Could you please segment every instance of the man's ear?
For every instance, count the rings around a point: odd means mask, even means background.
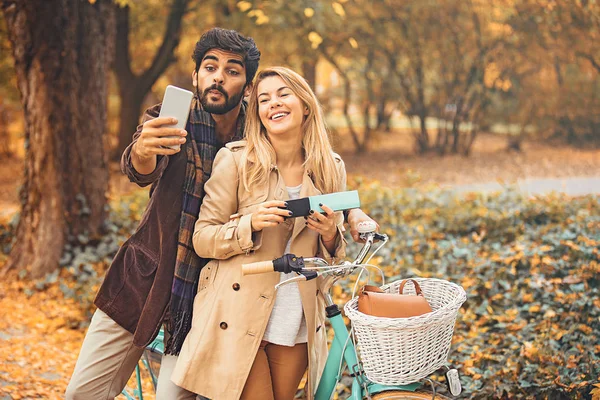
[[[248,97],[250,94],[253,87],[253,83],[251,82],[247,84],[244,90],[244,97]]]
[[[193,86],[197,88],[198,84],[198,75],[196,70],[194,69],[192,73],[192,82]]]

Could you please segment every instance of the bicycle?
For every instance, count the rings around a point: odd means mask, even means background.
[[[326,304],[326,314],[334,331],[334,338],[331,344],[324,370],[315,395],[315,400],[329,400],[342,376],[344,368],[348,368],[353,379],[351,389],[351,400],[370,399],[376,400],[391,399],[416,400],[421,399],[450,399],[445,396],[439,395],[432,380],[424,378],[430,385],[430,389],[424,389],[424,381],[418,381],[400,384],[384,384],[375,382],[369,379],[357,354],[355,342],[343,319],[338,305],[334,303],[330,293],[333,284],[351,274],[357,269],[363,270],[367,264],[363,263],[376,240],[382,243],[372,254],[370,258],[389,241],[388,236],[375,232],[375,224],[364,223],[358,227],[360,236],[364,243],[355,260],[338,265],[329,265],[324,259],[313,257],[309,259],[288,254],[274,260],[241,265],[243,274],[256,274],[272,272],[281,272],[288,266],[299,275],[279,283],[276,288],[289,283],[314,279],[321,276],[326,282],[322,285],[328,289],[319,291]],[[141,361],[150,374],[155,389],[163,348],[163,330],[161,329],[158,336],[146,349]],[[454,396],[458,396],[462,390],[457,370],[445,365],[448,390]],[[124,389],[123,393],[128,400],[143,400],[143,394],[141,390],[141,370],[139,364],[136,368],[137,388],[134,392],[135,398]],[[459,287],[461,292],[460,304],[467,299],[463,289]]]
[[[366,223],[359,227],[361,237],[365,242],[354,262],[346,262],[339,265],[330,265],[323,259],[314,257],[306,258],[288,254],[274,260],[242,265],[242,271],[244,275],[283,271],[291,269],[296,272],[297,276],[277,284],[276,289],[289,283],[315,279],[320,276],[323,280],[321,294],[325,303],[325,310],[334,333],[326,364],[315,395],[315,400],[329,400],[341,378],[344,362],[353,379],[350,400],[370,399],[449,399],[448,397],[437,394],[434,382],[430,379],[423,377],[430,385],[430,389],[425,390],[423,380],[398,384],[378,383],[368,377],[370,371],[365,371],[364,366],[357,354],[355,343],[344,321],[339,308],[334,302],[330,293],[333,286],[337,281],[348,276],[356,270],[366,268],[367,264],[363,263],[376,239],[383,243],[372,253],[371,258],[388,240],[387,236],[375,232],[375,224]],[[457,370],[445,364],[448,389],[453,396],[458,396],[462,390]],[[466,294],[460,286],[452,284],[456,287],[458,309],[466,299]],[[348,315],[350,301],[345,308]]]

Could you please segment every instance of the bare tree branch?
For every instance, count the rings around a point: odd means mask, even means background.
[[[594,69],[598,72],[600,73],[600,65],[595,59],[592,55],[583,53],[584,52],[576,52],[576,56],[582,58],[583,58],[589,61]]]

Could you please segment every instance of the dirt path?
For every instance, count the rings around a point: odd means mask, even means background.
[[[378,133],[374,139],[375,145],[370,153],[363,155],[356,155],[349,147],[349,141],[343,141],[338,148],[346,163],[347,169],[350,175],[361,175],[384,182],[391,186],[410,186],[421,183],[437,183],[443,185],[460,185],[496,182],[512,183],[518,180],[547,178],[596,177],[600,176],[600,150],[590,150],[554,147],[539,143],[525,142],[521,153],[506,151],[506,138],[493,135],[481,135],[474,146],[472,154],[469,158],[453,155],[442,157],[433,154],[418,156],[412,151],[411,142],[406,135],[394,134],[388,135]]]

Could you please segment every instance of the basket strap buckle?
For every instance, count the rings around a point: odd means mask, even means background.
[[[359,360],[358,364],[353,365],[351,368],[354,377],[363,388],[364,390],[365,395],[368,400],[372,400],[367,386],[367,380],[365,376],[363,366],[362,368],[362,364]]]

